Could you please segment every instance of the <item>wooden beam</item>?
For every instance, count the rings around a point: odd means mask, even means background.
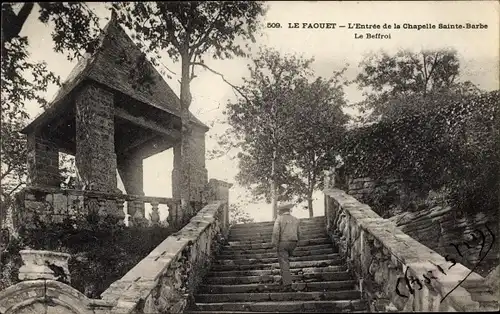
[[[158,136],[155,132],[154,134],[146,135],[140,137],[136,140],[130,143],[120,143],[119,147],[117,147],[118,149],[118,153],[122,153],[125,154],[131,150],[151,140]]]
[[[169,140],[164,137],[162,138],[158,137],[154,138],[135,148],[135,153],[139,153],[142,158],[147,158],[154,155],[162,152],[173,147],[176,142]],[[134,153],[134,151],[130,150],[126,153]]]
[[[115,115],[120,118],[127,120],[135,124],[140,126],[154,131],[164,136],[166,136],[172,139],[180,139],[181,135],[180,131],[173,129],[169,129],[162,126],[150,120],[148,120],[143,117],[137,117],[132,115],[122,108],[116,107],[115,110]]]

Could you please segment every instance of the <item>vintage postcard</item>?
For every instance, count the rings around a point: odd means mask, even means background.
[[[140,1],[128,2],[2,2],[1,117],[0,314],[51,313],[97,314],[210,313],[468,312],[499,311],[500,109],[500,3],[496,1]]]

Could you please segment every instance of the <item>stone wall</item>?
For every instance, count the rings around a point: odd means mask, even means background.
[[[375,180],[367,176],[362,178],[347,178],[346,192],[362,202],[370,204],[376,212],[385,218],[387,218],[403,211],[409,211],[418,210],[424,202],[426,196],[423,197],[412,191],[410,187],[411,181],[393,178],[382,178]],[[337,186],[337,188],[342,188]]]
[[[341,190],[335,189],[326,189],[325,196],[327,227],[328,233],[346,259],[350,269],[359,280],[363,295],[370,303],[370,311],[403,311],[407,312],[420,311],[473,311],[498,310],[498,300],[479,274],[472,272],[460,263],[453,265],[442,256],[423,245],[402,231],[393,223],[379,216],[367,205],[361,203]]]
[[[28,228],[35,228],[35,221],[39,220],[46,223],[61,223],[67,218],[76,219],[83,218],[92,212],[98,213],[103,216],[110,214],[115,216],[120,219],[124,217],[123,210],[123,200],[121,200],[122,206],[118,209],[120,200],[114,201],[117,205],[113,206],[109,206],[109,202],[103,198],[99,199],[97,195],[89,196],[92,191],[67,190],[63,190],[56,188],[43,188],[27,187],[16,195],[16,202],[13,208],[13,224],[15,230],[21,226]]]
[[[116,172],[117,166],[114,141],[114,96],[112,92],[105,89],[94,84],[89,83],[82,86],[78,92],[75,100],[76,114],[76,152],[75,156],[76,166],[86,190],[94,190],[106,192],[117,192],[117,186]]]
[[[187,225],[178,232],[170,236],[157,247],[144,259],[119,280],[113,283],[102,295],[103,300],[117,304],[110,313],[122,314],[129,313],[182,313],[187,304],[192,300],[192,296],[195,292],[201,280],[205,275],[209,268],[211,260],[218,251],[224,240],[221,236],[224,232],[223,228],[227,210],[227,202],[219,201],[207,205],[194,216]]]
[[[500,256],[500,248],[498,240],[493,242],[491,237],[486,237],[482,253],[481,250],[481,233],[486,236],[488,232],[485,226],[488,226],[498,237],[498,221],[499,217],[497,212],[485,213],[479,212],[475,214],[460,212],[449,207],[436,206],[436,207],[415,212],[403,213],[390,218],[389,220],[393,222],[404,232],[422,244],[434,250],[444,256],[450,255],[454,257],[467,267],[471,268],[479,262],[479,252],[484,258],[478,266],[475,271],[485,277],[493,268],[499,264]],[[474,244],[470,242],[473,237],[478,237]],[[491,250],[485,256],[485,253],[491,246]]]

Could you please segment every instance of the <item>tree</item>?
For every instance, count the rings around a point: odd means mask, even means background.
[[[384,52],[380,54],[373,54],[367,57],[360,63],[361,71],[355,81],[364,92],[366,100],[358,104],[363,110],[373,109],[371,117],[393,118],[403,114],[425,111],[440,105],[443,99],[452,100],[457,100],[464,95],[477,95],[480,91],[470,82],[458,82],[460,66],[456,51],[449,49],[416,52],[403,49],[394,55],[389,55]],[[416,99],[425,100],[419,102],[417,107],[415,103]]]
[[[373,178],[397,178],[410,179],[412,192],[417,192],[424,198],[430,190],[449,190],[448,198],[455,208],[463,210],[490,210],[498,207],[499,166],[500,160],[498,145],[498,91],[485,93],[469,82],[460,82],[460,65],[454,51],[440,51],[416,53],[407,51],[391,56],[385,54],[378,58],[367,59],[362,64],[362,71],[357,80],[361,87],[367,89],[364,107],[373,109],[372,118],[379,118],[377,123],[350,131],[344,142],[342,156],[349,174],[355,176],[369,176]]]
[[[255,41],[254,34],[258,29],[260,16],[264,14],[265,10],[262,2],[252,1],[225,2],[219,1],[201,2],[196,0],[187,2],[139,2],[131,3],[127,2],[113,3],[113,7],[117,14],[119,21],[125,26],[135,32],[136,39],[144,43],[144,48],[146,52],[157,56],[160,51],[166,51],[173,60],[181,62],[180,99],[183,130],[180,156],[182,173],[181,204],[189,205],[189,179],[187,155],[188,145],[187,136],[191,130],[189,122],[189,108],[192,100],[190,86],[191,81],[196,77],[195,72],[195,67],[202,67],[218,74],[204,63],[204,58],[208,55],[215,59],[231,58],[237,56],[247,56],[238,40],[248,40]],[[152,57],[153,64],[158,65],[157,58]]]
[[[342,108],[345,104],[344,95],[341,82],[340,82],[343,71],[336,72],[333,78],[329,79],[318,78],[312,82],[304,80],[297,85],[294,91],[295,93],[292,112],[294,121],[296,125],[291,128],[290,133],[289,147],[293,152],[293,163],[297,180],[292,181],[295,185],[292,189],[296,195],[307,200],[308,204],[309,216],[313,218],[313,202],[312,195],[323,184],[322,173],[335,163],[344,130],[344,126],[348,120],[347,116],[342,112]]]
[[[276,207],[278,199],[286,199],[290,197],[289,189],[284,186],[294,179],[290,175],[291,161],[288,136],[293,125],[292,105],[295,86],[310,74],[310,65],[313,60],[301,58],[291,55],[281,56],[278,51],[267,49],[262,49],[249,67],[250,77],[244,79],[244,85],[240,89],[242,96],[235,102],[228,104],[227,114],[228,122],[231,127],[228,132],[233,135],[234,142],[228,142],[243,149],[238,155],[240,162],[240,171],[236,178],[239,183],[252,189],[255,194],[264,196],[268,202],[272,202],[273,218],[277,216]]]

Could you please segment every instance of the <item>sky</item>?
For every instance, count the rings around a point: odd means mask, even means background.
[[[315,59],[312,68],[317,76],[330,76],[334,71],[347,67],[345,78],[351,81],[359,72],[359,63],[369,53],[384,51],[391,54],[401,49],[409,49],[417,52],[423,49],[453,48],[457,50],[461,65],[461,80],[469,80],[484,90],[499,89],[499,19],[500,13],[498,1],[334,1],[271,1],[266,3],[268,10],[263,20],[264,27],[251,51],[256,51],[259,46],[266,46],[287,54],[296,54]],[[200,120],[211,127],[206,139],[207,151],[216,147],[215,139],[224,129],[224,125],[216,122],[223,117],[223,111],[228,101],[236,98],[233,89],[219,77],[210,72],[200,69],[197,73],[198,77],[192,82],[191,89],[193,99],[191,110]],[[63,55],[54,52],[50,34],[51,28],[37,21],[37,7],[24,25],[21,35],[29,37],[31,59],[39,61],[45,60],[49,68],[64,79],[76,64],[67,60]],[[171,174],[173,162],[172,150],[168,150],[144,160],[144,191],[146,195],[171,197]],[[229,155],[206,162],[209,177],[234,183],[234,187],[230,191],[230,202],[241,202],[248,199],[248,191],[236,184],[235,176],[238,172],[238,162]],[[247,66],[249,59],[213,60],[206,58],[207,65],[223,74],[226,79],[237,86],[248,73]],[[273,220],[270,204],[248,204],[244,209],[257,221]],[[179,96],[180,65],[174,63],[165,55],[162,62],[177,75],[164,79]],[[374,30],[339,28],[338,24],[348,26],[348,23],[375,24],[401,25],[401,29],[380,29]],[[488,27],[480,29],[438,29],[439,24],[482,24]],[[110,15],[103,3],[93,2],[88,4],[102,19],[102,27]],[[360,101],[364,98],[355,85],[345,88],[346,97],[349,103]],[[303,23],[336,23],[336,29],[314,29],[302,28]],[[315,195],[314,216],[323,215],[323,196],[319,191]],[[437,29],[403,29],[403,23],[413,24],[433,24]],[[30,117],[34,117],[42,111],[35,103],[26,104]],[[391,35],[391,39],[367,39],[366,33]],[[298,206],[293,209],[293,214],[299,217],[307,217],[309,213]],[[267,23],[280,23],[281,28],[266,28]],[[58,91],[53,87],[46,92],[49,99]],[[299,23],[300,28],[288,28],[289,23]],[[160,217],[164,218],[166,214],[162,212]],[[354,113],[346,109],[346,113]]]

